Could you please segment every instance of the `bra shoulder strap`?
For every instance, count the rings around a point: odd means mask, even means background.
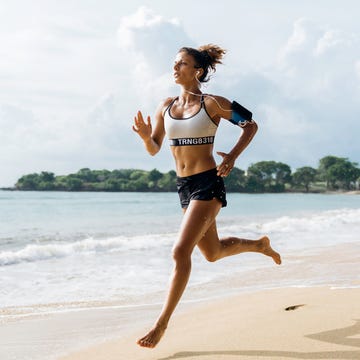
[[[165,116],[166,112],[169,112],[171,108],[174,103],[178,98],[179,97],[174,97],[169,104],[165,109],[163,113],[163,116]]]

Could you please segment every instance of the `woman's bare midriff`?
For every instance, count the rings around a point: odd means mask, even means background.
[[[177,176],[184,177],[189,176],[203,172],[212,169],[216,167],[216,163],[214,158],[212,154],[213,145],[206,145],[184,146],[171,146],[171,150],[175,160]]]

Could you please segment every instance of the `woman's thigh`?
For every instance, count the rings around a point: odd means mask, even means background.
[[[193,249],[202,239],[207,233],[209,229],[214,225],[216,216],[223,205],[216,199],[206,201],[204,200],[191,200],[189,205],[185,212],[181,225],[178,239],[173,248],[180,248],[184,251],[191,253]]]
[[[221,245],[218,234],[217,229],[216,221],[215,218],[212,224],[211,224],[205,234],[200,240],[197,244],[197,245],[199,249],[206,259],[210,261],[214,261],[218,259],[218,256],[221,250]]]

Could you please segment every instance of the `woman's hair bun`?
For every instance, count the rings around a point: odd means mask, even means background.
[[[216,68],[216,64],[220,64],[222,63],[222,59],[226,52],[227,51],[218,46],[213,44],[208,44],[206,45],[200,46],[198,49],[203,55],[206,60],[208,60],[208,64],[212,69],[214,72]]]

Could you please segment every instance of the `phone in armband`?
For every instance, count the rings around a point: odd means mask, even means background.
[[[234,125],[238,125],[240,126],[245,125],[246,122],[251,122],[252,120],[252,112],[247,109],[234,100],[231,105],[232,112],[232,116],[230,120]]]

